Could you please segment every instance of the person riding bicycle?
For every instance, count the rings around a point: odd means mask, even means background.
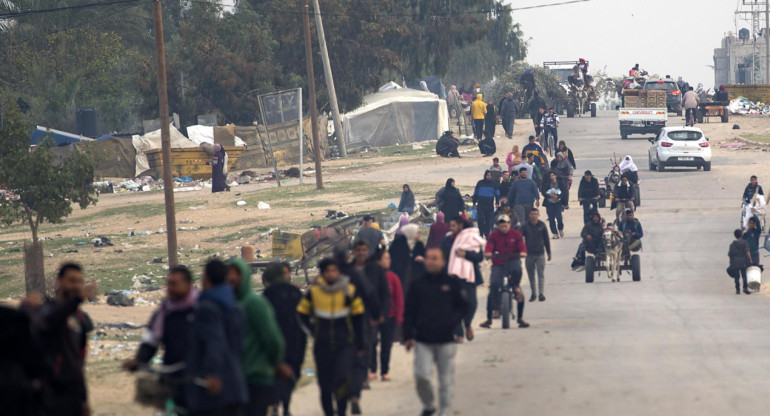
[[[572,268],[574,269],[585,264],[585,253],[587,252],[596,256],[604,252],[603,236],[604,228],[604,221],[598,211],[594,210],[589,213],[591,219],[584,227],[581,232],[582,241],[578,248],[576,255],[573,259]]]
[[[623,234],[624,247],[624,253],[627,254],[638,251],[642,248],[642,244],[641,240],[644,234],[641,223],[634,216],[634,211],[631,209],[625,209],[625,219],[618,224],[617,230]]]
[[[629,182],[629,177],[625,174],[621,176],[621,182],[616,185],[613,191],[613,200],[610,209],[616,209],[616,222],[620,222],[623,216],[624,212],[628,209],[634,210],[635,206],[635,201],[633,189]]]
[[[532,119],[535,131],[537,137],[541,137],[541,133],[543,132],[543,128],[541,125],[542,120],[545,116],[545,106],[539,107],[532,113]]]
[[[758,183],[758,178],[755,174],[750,177],[750,183],[746,187],[743,194],[743,203],[750,203],[756,193],[764,195],[763,189]]]
[[[541,119],[540,126],[543,130],[543,136],[546,140],[544,141],[549,142],[549,135],[553,136],[553,143],[558,142],[558,137],[559,117],[555,113],[553,107],[550,107],[547,114]]]
[[[525,91],[526,95],[526,100],[529,101],[532,95],[535,90],[535,80],[534,75],[530,67],[526,67],[525,71],[520,77],[520,82],[522,87]]]
[[[699,103],[700,103],[700,99],[697,94],[694,90],[693,87],[689,87],[689,89],[683,96],[682,102],[682,106],[685,110],[685,114],[686,126],[693,126],[695,123],[695,113]]]
[[[527,250],[524,238],[520,232],[511,228],[511,219],[506,215],[501,215],[498,219],[498,228],[491,233],[485,247],[485,257],[492,260],[492,266],[490,278],[490,288],[487,306],[487,319],[480,327],[490,328],[496,311],[499,315],[501,303],[501,292],[504,278],[508,276],[509,286],[513,288],[517,302],[518,324],[520,328],[530,327],[528,323],[523,320],[524,298],[520,285],[522,275],[521,258],[527,256]]]

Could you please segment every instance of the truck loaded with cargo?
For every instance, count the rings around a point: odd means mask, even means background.
[[[665,90],[650,90],[639,88],[624,88],[621,95],[622,104],[619,110],[619,125],[621,138],[625,140],[629,135],[636,134],[657,134],[666,126],[668,114],[666,101],[667,99]],[[635,86],[639,84],[631,84]]]

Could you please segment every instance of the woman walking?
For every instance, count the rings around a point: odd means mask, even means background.
[[[384,322],[376,326],[370,353],[370,370],[369,379],[375,379],[377,371],[377,336],[376,332],[379,332],[380,350],[380,372],[382,381],[390,381],[389,370],[390,355],[395,336],[396,330],[401,327],[403,323],[404,307],[404,300],[401,282],[396,274],[389,270],[391,266],[391,256],[389,252],[384,250],[380,250],[374,255],[374,259],[382,269],[386,272],[386,276],[391,295],[391,305],[389,315]]]
[[[424,272],[424,264],[425,248],[423,244],[420,240],[420,230],[418,224],[408,224],[401,227],[400,234],[397,234],[389,249],[391,260],[390,270],[398,276],[401,282],[402,289],[406,295],[413,279],[421,276]]]
[[[472,328],[472,322],[477,306],[476,287],[483,282],[479,264],[484,260],[484,251],[485,241],[480,235],[479,229],[473,226],[472,222],[459,217],[450,222],[452,234],[446,238],[442,245],[444,249],[451,244],[448,255],[448,274],[457,276],[461,280],[462,288],[466,294],[469,305],[467,312],[463,318],[463,322],[457,327],[455,334],[457,343],[463,342],[463,335],[469,342],[475,338]]]
[[[439,191],[440,195],[440,211],[444,213],[446,221],[450,221],[458,216],[465,211],[465,203],[460,192],[455,185],[455,180],[452,178],[448,178],[442,191]]]
[[[520,164],[522,160],[522,155],[518,145],[514,145],[511,152],[509,152],[506,158],[506,163],[508,167],[508,171],[509,175],[511,175],[514,167]]]

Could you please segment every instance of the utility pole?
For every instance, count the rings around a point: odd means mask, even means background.
[[[770,0],[766,0],[765,9],[765,26],[764,33],[765,37],[766,49],[765,70],[766,76],[764,84],[770,84],[770,29]]]
[[[346,144],[344,139],[336,94],[331,67],[330,66],[328,53],[323,26],[319,3],[318,0],[314,0],[315,18],[324,70],[332,113],[335,131],[339,145],[341,158],[347,156]]]
[[[314,153],[316,184],[318,190],[323,189],[323,180],[321,166],[321,152],[318,134],[318,117],[316,99],[316,93],[314,75],[314,69],[310,29],[309,16],[310,12],[307,0],[304,5],[304,12],[303,14],[305,49],[307,67],[309,95],[309,104],[311,113],[312,135]]]
[[[157,74],[159,106],[161,125],[162,157],[167,236],[168,254],[168,264],[170,268],[178,265],[177,239],[176,228],[174,194],[174,184],[171,169],[172,169],[170,135],[169,130],[169,113],[164,39],[162,16],[162,6],[160,0],[153,0],[153,14],[155,43],[157,58]]]

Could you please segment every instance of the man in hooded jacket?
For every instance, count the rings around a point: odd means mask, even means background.
[[[518,106],[516,102],[513,98],[513,93],[507,92],[499,110],[502,118],[502,122],[505,133],[507,138],[512,139],[513,134],[514,130],[514,120],[516,119],[518,110]]]
[[[228,281],[235,291],[236,298],[245,315],[245,323],[243,333],[243,348],[242,365],[249,392],[248,416],[257,415],[267,415],[267,409],[273,402],[273,393],[276,372],[278,368],[285,376],[287,369],[286,365],[278,366],[283,362],[285,343],[275,318],[274,311],[268,300],[254,292],[251,287],[251,268],[243,259],[233,258],[228,261]]]
[[[482,94],[477,94],[476,98],[473,102],[471,106],[471,117],[473,121],[473,129],[476,140],[481,140],[484,128],[484,122],[487,111],[487,106],[482,99]]]
[[[477,182],[472,199],[474,207],[477,209],[478,221],[478,226],[481,234],[484,238],[489,235],[493,228],[493,217],[496,206],[499,205],[500,197],[500,192],[497,185],[493,180],[491,171],[487,170],[484,175],[483,179]]]

